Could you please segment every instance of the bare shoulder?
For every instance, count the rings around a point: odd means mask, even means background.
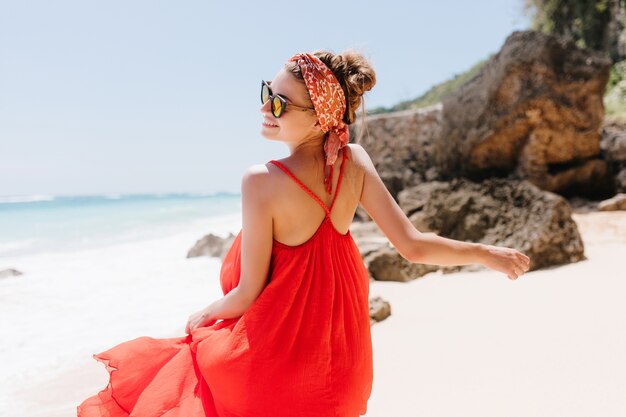
[[[349,169],[353,170],[352,176],[359,179],[358,180],[360,184],[360,195],[362,195],[365,182],[368,178],[377,175],[376,169],[367,151],[363,147],[362,145],[355,143],[349,143],[348,146],[349,149],[348,156],[352,163],[347,165]]]
[[[350,143],[346,146],[350,149],[348,155],[352,162],[354,166],[358,169],[362,170],[366,170],[372,163],[369,155],[365,149],[359,144],[354,143]]]
[[[263,181],[263,178],[269,178],[269,172],[267,164],[255,164],[248,167],[244,172],[242,181]]]
[[[264,200],[270,196],[269,189],[271,189],[270,185],[272,178],[266,164],[256,164],[248,167],[244,172],[242,178],[241,189],[242,195],[253,199],[257,202]]]

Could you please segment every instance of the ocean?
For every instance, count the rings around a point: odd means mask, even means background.
[[[119,194],[76,196],[31,195],[27,196],[0,197],[0,261],[11,257],[46,252],[76,250],[172,234],[209,219],[240,211],[241,198],[239,194],[218,193],[213,195],[181,193],[172,194],[137,194],[123,195]]]
[[[238,232],[241,226],[241,199],[239,194],[219,194],[210,195],[190,194],[101,195],[85,196],[44,196],[0,197],[0,270],[11,268],[19,270],[23,275],[0,278],[0,354],[4,361],[0,369],[0,417],[4,410],[21,410],[26,415],[35,415],[42,410],[54,408],[62,415],[73,415],[77,404],[106,386],[108,375],[103,365],[92,358],[92,354],[103,351],[121,342],[141,336],[162,337],[183,336],[188,316],[222,297],[219,279],[221,260],[210,257],[186,258],[187,251],[204,235],[212,233],[222,236]],[[85,378],[80,391],[72,392],[70,396],[60,398],[42,387],[53,386],[77,372]]]

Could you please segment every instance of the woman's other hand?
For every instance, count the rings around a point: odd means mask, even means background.
[[[529,269],[530,262],[530,258],[517,250],[512,248],[495,246],[493,245],[484,245],[485,250],[482,264],[487,267],[497,271],[505,273],[509,279],[515,280]]]
[[[211,319],[209,312],[207,307],[201,310],[192,314],[189,318],[186,327],[185,331],[188,335],[193,330],[198,327],[204,327],[209,326],[213,324],[218,320],[214,319]]]

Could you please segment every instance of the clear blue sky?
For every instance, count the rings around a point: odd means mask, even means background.
[[[490,54],[498,51],[511,31],[529,28],[529,19],[523,12],[523,0],[427,1],[354,1],[276,2],[242,1],[76,0],[38,1],[0,1],[0,195],[240,191],[241,174],[248,166],[289,155],[286,145],[269,141],[260,135],[259,86],[261,78],[271,79],[289,57],[297,52],[323,48],[336,52],[349,47],[359,48],[377,71],[377,85],[365,97],[365,107],[387,106],[421,95],[433,85],[463,71]]]

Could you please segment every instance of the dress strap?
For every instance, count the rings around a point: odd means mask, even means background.
[[[278,161],[274,160],[270,160],[269,162],[277,166],[281,169],[290,177],[305,191],[315,200],[320,204],[325,211],[327,217],[330,217],[330,213],[335,202],[339,191],[342,178],[343,170],[345,162],[348,158],[347,153],[343,148],[343,155],[341,167],[336,190],[329,209],[324,202],[316,195],[303,183],[287,168],[283,164]]]
[[[269,162],[272,163],[280,168],[287,174],[304,190],[314,199],[320,204],[325,211],[327,216],[330,216],[330,211],[323,201],[318,197],[307,187],[288,169],[284,165],[278,161],[274,160],[270,160]]]
[[[342,150],[342,161],[339,174],[337,186],[329,209],[328,210],[329,214],[331,212],[334,205],[339,192],[341,183],[342,181],[345,163],[345,162],[348,158],[346,150],[346,145]]]

